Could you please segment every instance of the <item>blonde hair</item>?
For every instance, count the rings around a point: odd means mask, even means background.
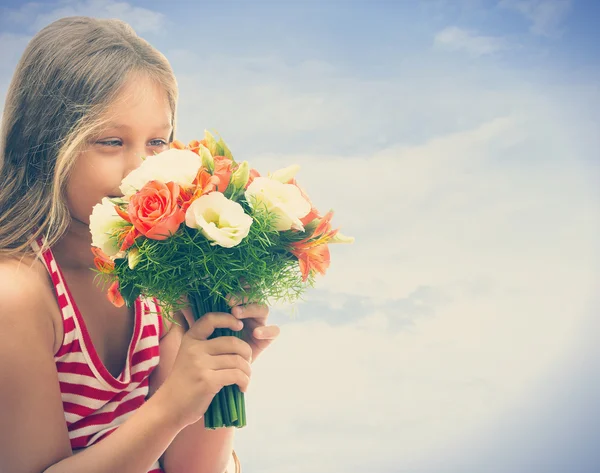
[[[119,20],[82,17],[69,17],[60,19],[45,27],[29,42],[18,64],[7,93],[0,133],[0,256],[16,256],[30,253],[30,244],[43,235],[46,247],[50,247],[60,239],[68,229],[71,219],[65,200],[66,183],[75,160],[87,142],[109,119],[105,112],[131,74],[142,74],[150,78],[165,89],[172,112],[173,131],[168,141],[174,140],[176,107],[178,95],[176,80],[168,60],[145,40],[139,37],[129,25]]]

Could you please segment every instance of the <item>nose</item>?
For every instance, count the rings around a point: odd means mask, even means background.
[[[124,176],[128,174],[132,171],[140,166],[147,154],[145,147],[137,147],[129,151],[127,156],[125,169],[124,170]]]

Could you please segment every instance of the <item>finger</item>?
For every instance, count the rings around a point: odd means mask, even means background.
[[[272,340],[276,338],[276,337],[280,335],[280,328],[275,325],[270,326],[264,326],[258,327],[253,330],[253,335],[256,339],[265,340]]]
[[[252,369],[250,364],[248,360],[239,355],[225,354],[211,357],[211,368],[214,370],[238,369],[244,372],[247,376],[251,376]]]
[[[188,331],[187,334],[192,337],[199,340],[206,340],[213,333],[215,328],[229,328],[235,331],[241,330],[243,326],[243,322],[235,318],[232,314],[217,312],[210,312],[205,314],[196,321]]]
[[[242,356],[245,359],[250,361],[252,357],[252,348],[247,342],[239,338],[231,336],[220,336],[207,341],[206,342],[206,352],[209,354],[214,356],[227,354],[238,355]]]
[[[249,300],[247,295],[243,293],[239,293],[235,294],[228,294],[225,298],[229,306],[232,307],[239,305],[248,303]]]
[[[217,384],[221,387],[230,385],[237,384],[242,392],[246,392],[248,386],[250,382],[250,378],[243,372],[238,369],[225,369],[223,370],[215,371],[214,374]],[[219,388],[217,392],[221,389]]]
[[[269,313],[269,309],[267,305],[261,304],[249,304],[245,305],[238,305],[232,308],[232,314],[239,319],[249,318],[262,319],[267,319]]]

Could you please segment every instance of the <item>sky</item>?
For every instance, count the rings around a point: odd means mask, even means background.
[[[295,307],[273,306],[270,318],[283,332],[255,364],[247,404],[248,426],[236,433],[235,447],[246,473],[347,473],[373,471],[387,473],[590,473],[600,471],[600,454],[596,445],[600,432],[599,255],[600,219],[600,51],[600,2],[580,0],[264,1],[163,2],[65,1],[38,3],[4,2],[0,13],[0,100],[2,104],[14,68],[29,39],[46,24],[62,16],[79,15],[121,18],[169,58],[179,82],[178,138],[185,142],[200,136],[205,128],[219,130],[236,157],[265,173],[297,162],[302,167],[297,178],[320,210],[335,209],[334,224],[357,239],[354,244],[333,246],[331,268]]]

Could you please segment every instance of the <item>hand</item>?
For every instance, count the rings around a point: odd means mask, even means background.
[[[216,328],[228,328],[235,331],[242,329],[244,323],[228,313],[210,312],[194,322],[184,335],[171,371],[155,395],[162,397],[170,413],[175,416],[177,424],[182,428],[198,421],[205,413],[213,398],[224,386],[237,384],[242,392],[246,392],[250,381],[251,372],[250,363],[252,352],[250,345],[245,341],[233,336],[225,336],[207,340]]]
[[[251,363],[255,361],[259,354],[263,352],[273,341],[280,333],[279,327],[275,325],[266,326],[269,310],[267,306],[263,304],[248,304],[246,299],[239,300],[235,297],[229,297],[229,302],[232,307],[232,314],[238,319],[243,320],[244,326],[242,333],[242,337],[250,346],[252,350],[252,356]]]

